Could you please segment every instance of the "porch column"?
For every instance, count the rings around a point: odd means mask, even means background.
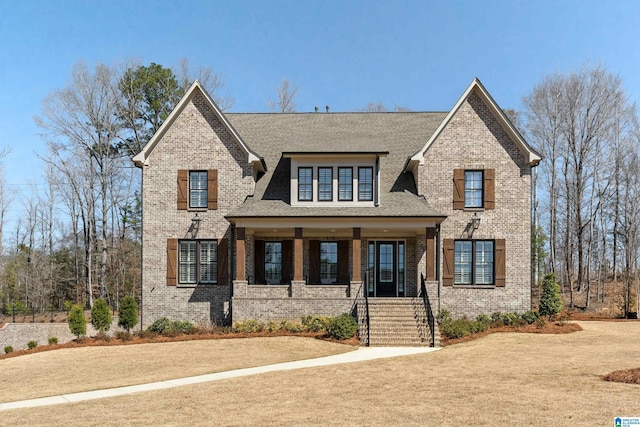
[[[436,228],[427,228],[426,231],[426,272],[426,281],[435,281],[436,279]]]
[[[356,282],[362,281],[361,268],[361,228],[353,228],[352,253],[352,276],[351,281]]]
[[[303,281],[303,247],[302,228],[295,228],[294,253],[294,274],[293,281]]]
[[[245,266],[246,262],[245,255],[245,227],[240,227],[236,229],[236,255],[235,259],[236,265],[236,280],[241,281],[246,281],[246,273]]]

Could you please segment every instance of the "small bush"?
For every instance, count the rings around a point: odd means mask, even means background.
[[[517,324],[518,316],[516,313],[506,313],[502,314],[501,319],[502,323],[506,326],[513,326]]]
[[[59,344],[58,343],[58,338],[56,337],[49,337],[48,340],[49,345]]]
[[[538,317],[538,318],[535,323],[536,323],[536,327],[540,329],[544,327],[546,323],[546,322],[545,318],[541,316],[542,317]]]
[[[87,334],[86,333],[86,320],[84,316],[84,311],[82,306],[75,304],[70,308],[69,318],[68,322],[71,333],[75,335],[79,340],[80,336]]]
[[[29,341],[28,341],[27,345],[28,349],[30,349],[31,350],[36,348],[38,344],[37,341],[33,340]]]
[[[111,326],[112,318],[111,313],[107,304],[105,300],[101,298],[95,299],[95,301],[93,306],[91,310],[91,322],[94,328],[98,331],[103,333],[109,330]]]
[[[504,315],[500,312],[495,312],[491,314],[491,321],[495,323],[503,322],[502,321],[502,316]]]
[[[447,310],[439,310],[436,317],[439,324],[442,324],[452,320],[450,312]]]
[[[276,332],[282,329],[282,323],[280,322],[272,321],[268,321],[266,326],[266,330],[269,332]]]
[[[122,341],[128,341],[132,340],[133,336],[132,335],[129,331],[117,331],[115,335],[116,338]]]
[[[484,314],[483,314],[476,316],[476,322],[482,323],[487,325],[487,326],[491,323],[491,319],[488,315]]]
[[[477,320],[475,321],[469,321],[468,328],[470,333],[474,334],[476,333],[485,332],[489,327],[489,323],[482,322]]]
[[[328,325],[327,330],[328,335],[333,338],[339,340],[343,340],[351,338],[355,335],[358,329],[358,325],[354,317],[347,313],[344,313],[339,316],[331,320]]]
[[[442,332],[446,337],[454,339],[457,338],[461,338],[469,334],[469,330],[468,325],[468,321],[464,319],[457,319],[455,320],[451,320],[442,324]]]
[[[171,326],[172,322],[167,318],[165,316],[154,321],[147,329],[148,331],[153,333],[162,335],[165,331],[171,328]]]
[[[325,316],[315,316],[310,315],[302,317],[302,325],[306,331],[313,332],[319,332],[326,331],[330,318]]]
[[[5,354],[8,354],[14,351],[13,347],[10,345],[8,345],[4,347],[4,350]]]
[[[194,325],[190,322],[186,321],[174,321],[171,325],[171,329],[176,332],[180,334],[187,334],[187,335],[195,333],[195,329]]]
[[[533,324],[538,318],[538,313],[534,311],[530,310],[521,315],[521,318],[528,324]]]
[[[566,326],[567,325],[569,320],[569,316],[565,313],[564,313],[557,315],[557,320],[556,324],[562,327]]]
[[[145,330],[137,331],[133,334],[137,337],[144,339],[153,339],[157,337],[158,335],[157,333],[153,332],[148,329]]]
[[[292,333],[296,333],[303,332],[305,329],[303,325],[299,323],[296,323],[288,321],[283,321],[281,327],[285,330]]]
[[[233,332],[247,333],[251,333],[262,332],[264,329],[264,324],[255,319],[251,319],[244,321],[235,323],[232,328]]]
[[[136,302],[134,298],[130,296],[125,296],[120,303],[119,312],[119,316],[118,325],[124,329],[128,332],[138,323],[138,307]]]

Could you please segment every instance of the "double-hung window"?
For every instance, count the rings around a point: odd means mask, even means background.
[[[313,167],[298,167],[298,201],[313,201]]]
[[[318,167],[318,200],[323,201],[333,201],[333,167]]]
[[[207,208],[208,195],[207,188],[207,183],[208,179],[207,175],[207,171],[189,171],[189,208]]]
[[[353,168],[349,167],[338,167],[338,201],[353,201]]]
[[[373,167],[358,167],[358,201],[373,201]]]
[[[494,241],[490,240],[456,240],[454,246],[454,284],[461,285],[490,285],[494,284]]]
[[[213,284],[217,283],[217,240],[183,240],[179,242],[179,263],[178,267],[179,271],[178,275],[180,284],[196,284],[200,283],[207,284]]]
[[[337,283],[338,277],[338,242],[320,242],[320,280],[321,284],[328,284]]]
[[[484,180],[483,175],[483,171],[479,170],[466,170],[464,173],[464,208],[483,208],[483,184]]]

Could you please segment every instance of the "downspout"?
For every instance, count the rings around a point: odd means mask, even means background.
[[[143,331],[143,320],[144,306],[143,302],[144,286],[144,274],[143,263],[144,253],[145,247],[143,243],[144,241],[144,199],[143,195],[144,183],[144,165],[140,166],[141,172],[141,187],[140,198],[141,218],[140,231],[141,247],[140,270],[141,270],[140,277],[141,282],[140,285],[141,290],[140,293],[140,330]]]
[[[378,207],[380,205],[379,200],[380,178],[380,156],[376,155],[375,169],[376,175],[376,186],[374,194],[374,198],[375,202],[374,203],[375,207]]]
[[[440,312],[441,308],[441,278],[440,255],[441,244],[440,233],[440,224],[436,224],[436,269],[437,291],[437,312]]]

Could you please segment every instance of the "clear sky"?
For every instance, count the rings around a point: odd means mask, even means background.
[[[73,66],[80,61],[113,65],[130,59],[176,67],[184,57],[194,66],[211,67],[226,79],[226,93],[235,98],[234,112],[268,112],[268,101],[275,99],[276,87],[286,78],[300,88],[296,99],[298,111],[312,111],[315,106],[331,105],[331,111],[355,111],[372,102],[381,102],[389,107],[400,106],[416,111],[444,111],[449,110],[476,75],[502,108],[522,109],[521,101],[546,75],[578,69],[585,64],[603,64],[609,71],[620,74],[631,101],[640,102],[640,1],[570,0],[467,0],[395,0],[323,0],[319,1],[241,0],[212,1],[154,0],[64,1],[0,0],[0,145],[12,147],[12,153],[3,160],[7,183],[18,192],[12,213],[17,216],[22,208],[20,193],[29,193],[29,184],[39,182],[42,166],[33,153],[44,153],[46,149],[32,118],[40,113],[43,98],[68,84]]]

